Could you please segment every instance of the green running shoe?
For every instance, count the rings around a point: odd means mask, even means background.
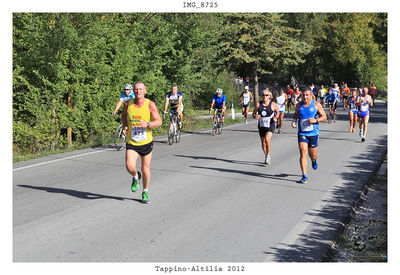
[[[138,171],[137,174],[138,172],[138,178],[136,181],[133,177],[132,182],[131,188],[132,192],[136,192],[138,190],[139,186],[139,182],[141,178],[141,172]]]
[[[142,195],[142,202],[144,203],[148,203],[146,204],[150,203],[150,201],[149,197],[148,192],[143,192]]]

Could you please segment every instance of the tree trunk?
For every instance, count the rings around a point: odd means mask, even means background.
[[[72,146],[72,129],[73,128],[69,127],[67,129],[67,140],[68,148]],[[70,112],[72,108],[71,95],[71,93],[68,97],[68,108]]]
[[[56,147],[56,144],[57,132],[55,128],[56,112],[55,104],[56,100],[54,98],[53,100],[52,115],[51,124],[53,131],[53,138],[51,143],[51,147],[50,149],[51,151],[55,151]]]
[[[254,103],[259,102],[259,98],[258,83],[258,77],[257,73],[258,65],[258,61],[255,61],[253,64],[253,71],[254,87],[253,85],[254,93]]]

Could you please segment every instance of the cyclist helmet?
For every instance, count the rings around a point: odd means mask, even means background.
[[[133,89],[131,84],[127,83],[124,85],[124,90],[132,90]]]
[[[217,93],[222,94],[223,92],[224,91],[220,88],[219,87],[216,91]]]

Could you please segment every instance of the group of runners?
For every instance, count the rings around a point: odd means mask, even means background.
[[[302,173],[302,177],[298,182],[303,183],[308,183],[307,168],[307,154],[310,158],[313,170],[318,168],[317,153],[319,138],[319,123],[327,119],[324,107],[325,99],[330,99],[333,92],[337,103],[336,90],[337,83],[334,88],[327,92],[322,101],[318,102],[317,97],[313,92],[314,87],[306,86],[301,93],[299,87],[295,87],[293,92],[288,84],[286,91],[282,89],[274,96],[268,88],[261,92],[262,100],[255,103],[252,115],[257,120],[262,149],[265,155],[264,161],[267,165],[271,164],[271,138],[276,128],[279,135],[282,131],[283,119],[286,109],[290,111],[291,106],[294,105],[294,112],[291,126],[298,129],[298,143],[300,154],[300,166]],[[152,129],[162,126],[162,120],[159,114],[155,103],[145,97],[147,91],[144,82],[138,82],[133,85],[126,84],[115,109],[112,114],[113,117],[124,102],[122,115],[123,133],[126,137],[126,149],[125,162],[128,173],[132,176],[131,191],[134,192],[138,191],[141,179],[143,188],[142,195],[142,202],[150,203],[149,195],[150,167],[152,157],[153,143]],[[358,95],[357,90],[353,90],[351,95],[343,93],[344,101],[349,107],[350,125],[349,132],[355,132],[358,116],[360,123],[360,137],[365,141],[369,116],[369,107],[373,105],[373,99],[368,93],[368,88],[364,87],[362,94]],[[164,109],[165,114],[169,104],[171,112],[177,112],[179,116],[179,125],[181,126],[183,115],[182,93],[178,92],[178,87],[173,85],[170,92],[166,94]],[[253,96],[248,86],[245,86],[244,91],[240,96],[245,123],[248,121],[248,113]],[[210,109],[217,108],[222,110],[224,118],[226,107],[226,98],[222,89],[218,88],[212,99]],[[141,159],[141,172],[136,168],[139,155]]]

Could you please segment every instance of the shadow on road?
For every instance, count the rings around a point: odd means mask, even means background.
[[[51,193],[57,193],[64,194],[78,198],[83,199],[87,199],[91,200],[96,199],[111,199],[123,201],[124,200],[129,200],[136,201],[142,203],[142,201],[138,199],[121,197],[111,196],[98,194],[94,193],[79,191],[75,190],[58,188],[46,187],[37,186],[23,185],[16,185],[19,187],[27,188],[44,191]]]
[[[250,132],[257,133],[260,131],[256,130],[248,130],[234,129],[223,129],[226,131],[241,132]]]
[[[306,214],[308,218],[306,223],[308,227],[298,238],[295,243],[291,243],[287,244],[283,243],[276,247],[271,247],[263,252],[271,261],[280,262],[328,262],[331,243],[339,229],[341,229],[348,219],[352,204],[359,198],[362,189],[374,173],[379,167],[382,160],[382,156],[386,154],[387,150],[387,135],[381,139],[372,141],[377,144],[367,146],[363,154],[355,156],[348,161],[348,167],[351,167],[354,171],[338,174],[343,184],[334,186],[330,194],[323,202],[325,203],[321,209],[311,209]]]
[[[264,167],[265,165],[259,162],[247,161],[233,160],[218,158],[214,157],[198,156],[180,155],[175,155],[173,156],[189,158],[197,160],[213,160],[225,162],[235,164],[250,165],[255,166]]]
[[[248,176],[257,177],[267,178],[271,179],[282,180],[286,182],[296,182],[297,184],[297,180],[289,179],[287,178],[290,176],[294,176],[299,177],[299,175],[281,174],[283,173],[276,175],[272,175],[261,173],[248,171],[231,169],[222,168],[210,167],[193,166],[189,166],[189,167],[199,169],[205,169],[217,171],[219,172],[232,173],[240,174]]]

